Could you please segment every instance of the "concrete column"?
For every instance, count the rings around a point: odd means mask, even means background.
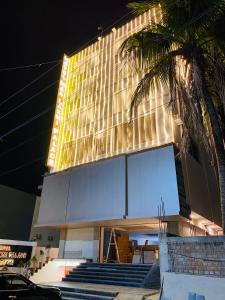
[[[161,275],[164,271],[165,272],[169,271],[169,262],[168,249],[167,238],[165,234],[161,234],[159,238],[160,242],[159,243],[159,248],[160,266],[160,273]],[[161,279],[162,281],[162,278]]]
[[[66,238],[67,229],[62,229],[60,230],[60,234],[59,249],[58,258],[64,258],[64,252],[65,248]]]

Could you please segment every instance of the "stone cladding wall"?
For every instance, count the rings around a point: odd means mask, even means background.
[[[219,277],[225,277],[225,237],[215,237],[208,236],[204,237],[186,237],[166,238],[167,249],[168,253],[168,264],[169,270],[167,271],[178,273],[184,273],[200,275],[207,275]]]

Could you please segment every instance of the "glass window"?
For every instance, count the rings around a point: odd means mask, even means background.
[[[27,289],[28,287],[28,283],[20,277],[15,275],[2,275],[0,278],[0,289],[14,290],[21,289]]]

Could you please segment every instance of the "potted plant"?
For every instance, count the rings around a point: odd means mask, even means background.
[[[17,267],[20,268],[20,273],[23,274],[23,269],[25,264],[23,260],[20,260],[18,263]]]
[[[46,261],[48,262],[50,259],[50,253],[51,245],[50,244],[46,246],[47,253],[46,254]]]
[[[30,261],[30,270],[32,274],[34,273],[36,269],[36,265],[38,261],[37,257],[35,256],[33,256]]]
[[[29,260],[27,260],[24,264],[22,271],[23,270],[22,276],[23,274],[26,278],[30,279],[29,278],[31,274],[31,272],[30,268],[32,261],[31,263],[31,259]]]
[[[44,252],[41,248],[40,252],[39,263],[39,269],[41,269],[43,265],[43,260]]]

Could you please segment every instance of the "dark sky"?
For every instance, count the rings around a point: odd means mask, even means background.
[[[73,52],[98,34],[98,26],[103,25],[104,29],[129,12],[125,5],[131,1],[119,0],[92,1],[60,0],[8,0],[1,1],[0,34],[1,44],[0,69],[10,67],[27,65],[50,61],[59,60],[63,57],[63,53],[69,54]],[[8,71],[0,71],[1,92],[0,97],[0,137],[4,136],[0,142],[0,183],[32,193],[38,194],[38,185],[42,184],[43,175],[47,170],[45,166],[46,162],[53,118],[58,86],[57,83],[40,95],[32,99],[25,105],[6,116],[8,112],[24,101],[59,79],[61,66],[57,66],[39,80],[14,97],[5,102],[7,98],[52,67],[54,63],[38,67]],[[52,106],[52,110],[29,124],[11,133],[10,132],[31,118]]]

